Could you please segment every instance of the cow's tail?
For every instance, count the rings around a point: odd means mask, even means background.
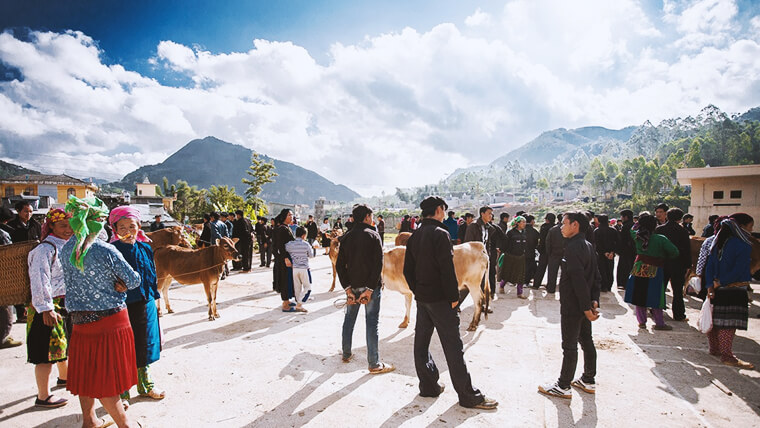
[[[485,307],[484,316],[486,320],[488,320],[489,306],[491,296],[490,271],[490,258],[486,257],[487,262],[486,266],[485,277],[485,291],[484,289],[485,294],[484,299],[485,297]]]

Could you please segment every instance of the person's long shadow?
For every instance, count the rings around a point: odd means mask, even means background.
[[[598,422],[596,399],[595,395],[583,392],[573,391],[580,395],[583,405],[582,414],[578,421],[575,422],[570,405],[570,400],[555,397],[547,398],[557,409],[557,427],[575,426],[582,427],[593,427],[597,426]]]
[[[601,293],[600,298],[600,310],[602,318],[611,320],[619,316],[626,314],[628,310],[623,304],[623,298],[624,294],[622,296],[618,294],[614,291]],[[625,290],[618,290],[623,293]]]
[[[192,333],[170,339],[163,345],[163,349],[169,349],[176,346],[195,347],[217,342],[227,341],[242,335],[244,340],[256,340],[265,336],[278,334],[300,326],[302,322],[309,322],[339,311],[331,304],[327,304],[321,308],[305,313],[282,313],[279,305],[271,311],[264,312],[229,324],[223,324],[216,328]]]
[[[760,416],[760,406],[757,395],[757,385],[753,378],[745,375],[738,369],[722,365],[719,358],[708,355],[707,339],[695,329],[691,328],[680,333],[681,337],[677,338],[670,334],[645,334],[629,335],[633,342],[656,362],[651,371],[666,384],[661,389],[692,404],[699,403],[699,390],[712,386],[721,389],[716,383],[721,384],[736,397],[744,401],[756,414]],[[760,368],[760,345],[754,340],[741,336],[736,336],[733,343],[734,354]],[[683,351],[678,345],[684,335],[693,336],[693,341],[689,336],[688,341],[696,344],[697,349],[702,346],[702,350],[687,349]],[[656,358],[664,352],[664,359]]]

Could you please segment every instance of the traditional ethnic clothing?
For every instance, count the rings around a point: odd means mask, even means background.
[[[153,387],[148,370],[148,365],[160,359],[161,343],[160,327],[155,300],[160,298],[157,288],[155,267],[152,248],[142,241],[131,244],[118,241],[113,244],[129,264],[140,276],[140,286],[127,292],[126,303],[134,336],[136,363],[138,370],[138,393],[146,395]],[[122,394],[122,398],[129,398],[129,390]]]
[[[665,296],[663,268],[666,259],[678,257],[678,250],[665,236],[654,234],[649,236],[648,245],[646,249],[642,240],[636,236],[636,231],[631,230],[630,234],[636,245],[637,256],[626,286],[625,302],[637,306],[636,311],[639,324],[646,324],[646,308],[654,308],[656,325],[661,326],[665,324],[662,318],[662,311],[665,307]]]
[[[734,221],[729,219],[721,222],[721,234],[726,227],[731,228],[732,235],[725,242],[722,248],[717,248],[717,237],[711,244],[710,252],[705,265],[705,287],[714,286],[713,309],[713,327],[708,334],[709,344],[709,352],[714,355],[719,355],[722,361],[733,365],[741,363],[734,355],[732,349],[733,340],[737,329],[747,330],[748,322],[748,309],[749,303],[747,291],[751,275],[750,267],[752,247],[747,233],[738,226]],[[713,284],[716,280],[720,284],[716,288]]]
[[[136,220],[138,225],[138,229],[137,236],[134,238],[139,242],[149,242],[151,241],[142,229],[139,229],[141,222],[141,213],[136,207],[126,205],[128,206],[120,206],[113,209],[109,215],[108,220],[113,230],[116,231],[116,223],[120,220],[126,218]],[[111,243],[118,241],[119,237],[117,233],[114,233],[110,240]]]
[[[71,197],[66,209],[73,214],[71,224],[75,234],[63,247],[60,252],[67,294],[65,304],[72,318],[73,326],[69,348],[69,368],[67,388],[73,394],[95,398],[114,397],[137,383],[133,333],[129,319],[128,312],[124,310],[126,293],[116,291],[114,287],[117,281],[123,282],[128,290],[140,286],[140,277],[129,265],[121,254],[112,246],[95,238],[104,225],[100,222],[108,214],[102,202],[96,198],[81,200]]]
[[[64,299],[66,291],[61,261],[58,254],[67,241],[52,235],[47,234],[42,243],[30,252],[28,258],[32,302],[27,308],[27,348],[28,362],[35,364],[47,364],[66,360],[68,341],[71,329],[71,321],[65,308]],[[61,317],[57,324],[51,327],[44,324],[42,313],[48,311],[56,311]],[[43,227],[43,232],[49,230],[49,225],[47,221]]]

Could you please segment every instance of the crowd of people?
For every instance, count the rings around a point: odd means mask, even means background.
[[[571,385],[587,393],[596,393],[596,356],[591,323],[599,318],[600,294],[617,286],[634,309],[639,328],[646,329],[650,315],[657,331],[673,329],[665,322],[666,290],[672,288],[672,321],[687,322],[683,293],[687,276],[694,276],[703,284],[699,297],[712,301],[712,327],[709,332],[709,352],[727,365],[748,369],[754,366],[734,356],[732,346],[736,331],[748,328],[753,218],[742,213],[710,219],[694,270],[689,237],[695,235],[690,215],[661,203],[652,213],[622,210],[617,218],[591,212],[548,213],[537,230],[534,216],[526,212],[501,213],[497,222],[492,207],[480,207],[477,218],[469,212],[457,218],[441,197],[431,196],[421,202],[421,218],[405,216],[398,228],[410,233],[402,272],[418,303],[413,353],[421,396],[434,397],[443,393],[436,364],[429,350],[432,333],[437,329],[460,406],[494,410],[499,404],[474,388],[464,360],[457,310],[462,301],[453,264],[453,245],[469,242],[483,242],[490,261],[491,298],[504,293],[508,283],[515,287],[517,298],[527,299],[527,288],[544,287],[550,296],[559,290],[563,360],[558,381],[539,386],[539,393],[569,399]],[[52,394],[50,387],[53,366],[57,367],[56,385],[63,386],[79,397],[85,426],[103,426],[93,407],[97,398],[120,427],[136,426],[126,413],[133,385],[141,396],[159,400],[167,395],[151,379],[150,366],[160,359],[162,335],[155,300],[159,298],[153,252],[141,227],[139,210],[125,205],[109,211],[98,198],[82,199],[71,197],[64,209],[50,209],[42,225],[32,218],[32,206],[26,201],[17,203],[15,216],[6,208],[0,209],[0,244],[37,240],[42,242],[28,254],[32,302],[15,308],[17,322],[26,322],[27,361],[35,365],[36,407],[55,408],[68,404],[66,399]],[[353,330],[362,304],[365,308],[368,369],[371,375],[392,372],[396,367],[379,359],[378,328],[382,286],[384,220],[365,205],[356,205],[345,224],[324,218],[319,226],[311,215],[301,226],[287,208],[271,219],[258,218],[254,226],[241,212],[206,214],[198,246],[216,245],[220,237],[238,238],[235,245],[243,256],[231,269],[250,272],[255,239],[260,252],[260,267],[272,267],[273,289],[280,294],[283,312],[309,312],[304,306],[311,296],[310,262],[320,245],[327,248],[335,238],[341,243],[335,266],[345,294],[346,308],[342,329],[342,362],[351,363]],[[23,343],[9,336],[13,315],[11,306],[0,310],[0,348],[19,346]],[[575,378],[579,342],[585,356],[582,376]],[[158,216],[150,230],[164,228]]]

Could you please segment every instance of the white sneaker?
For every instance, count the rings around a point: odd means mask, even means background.
[[[571,385],[587,393],[591,394],[595,394],[595,384],[591,384],[583,381],[582,378],[579,378],[570,383],[572,384]]]
[[[546,385],[540,385],[538,388],[538,392],[545,395],[552,397],[556,397],[560,398],[571,399],[572,397],[570,388],[565,389],[560,387],[556,381],[555,383]]]

